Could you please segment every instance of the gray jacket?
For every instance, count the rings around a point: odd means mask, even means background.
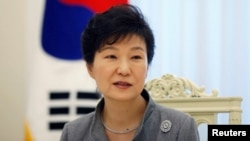
[[[140,125],[135,134],[133,141],[200,141],[199,137],[197,125],[195,123],[193,118],[182,112],[166,107],[164,107],[154,102],[152,98],[149,95],[146,90],[143,90],[142,95],[148,103],[147,108],[142,121]],[[96,111],[85,115],[73,121],[67,123],[64,127],[61,137],[60,141],[108,141],[103,124],[102,123],[100,117],[101,110],[103,109],[104,103],[103,98],[97,105]]]

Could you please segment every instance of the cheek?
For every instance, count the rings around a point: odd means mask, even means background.
[[[146,64],[145,66],[141,66],[141,67],[137,69],[136,74],[137,72],[137,75],[140,79],[137,80],[143,80],[144,81],[145,80],[147,76],[147,73],[148,69]]]
[[[99,65],[101,64],[94,66],[94,74],[96,79],[106,77],[112,72],[112,67],[111,67],[108,65]]]

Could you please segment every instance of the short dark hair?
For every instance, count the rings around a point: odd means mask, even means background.
[[[106,11],[102,13],[98,13],[93,16],[88,23],[88,24],[82,34],[81,39],[83,58],[88,64],[92,64],[94,60],[94,56],[97,50],[104,44],[112,44],[116,43],[119,39],[124,37],[130,34],[135,34],[141,37],[145,40],[147,51],[148,64],[151,64],[154,54],[154,47],[155,49],[154,37],[152,31],[144,17],[141,11],[138,7],[128,4],[119,5],[113,6]]]

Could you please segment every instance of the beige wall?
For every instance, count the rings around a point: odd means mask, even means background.
[[[25,113],[25,104],[26,96],[25,92],[26,84],[26,68],[27,64],[26,55],[27,50],[26,49],[26,20],[26,15],[27,0],[0,0],[0,96],[0,141],[23,141],[23,125]]]

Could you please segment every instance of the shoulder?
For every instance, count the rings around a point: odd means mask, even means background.
[[[90,127],[93,122],[92,123],[93,118],[94,120],[95,112],[94,112],[87,114],[80,117],[72,121],[68,122],[65,124],[61,135],[61,140],[59,141],[65,141],[72,140],[76,141],[80,140],[87,134]]]
[[[153,100],[149,100],[149,106],[148,110],[149,114],[145,116],[145,121],[144,125],[150,128],[145,128],[144,131],[144,136],[146,136],[146,138],[157,138],[157,140],[164,140],[167,138],[170,140],[176,140],[181,141],[179,140],[194,141],[199,141],[199,136],[196,124],[195,125],[195,120],[189,115],[181,111],[165,106],[163,106],[154,102]],[[148,134],[149,131],[152,135],[148,136],[147,132]]]
[[[95,114],[94,113],[94,112],[84,115],[82,115],[82,116],[74,120],[67,123],[66,124],[65,126],[68,126],[68,128],[73,128],[73,129],[85,127],[91,123],[91,119],[92,121]]]
[[[157,103],[154,101],[146,90],[144,90],[142,94],[146,101],[148,101],[148,106],[147,113],[149,113],[154,117],[153,120],[161,121],[164,120],[168,120],[172,122],[173,123],[182,124],[182,122],[193,122],[194,119],[192,117],[185,113],[176,109],[169,107],[161,105],[158,103]]]
[[[156,104],[154,112],[153,111],[154,116],[158,116],[161,119],[167,119],[171,121],[172,123],[179,124],[181,126],[186,125],[184,124],[189,124],[189,125],[194,123],[194,119],[189,115],[188,114],[183,112],[169,107],[165,107],[161,105],[157,104]]]
[[[165,124],[164,128],[166,126],[165,123],[166,120],[168,124],[168,127],[170,123],[171,131],[171,137],[175,137],[175,135],[178,139],[179,140],[198,141],[199,139],[199,135],[197,126],[195,122],[194,118],[187,114],[181,111],[168,107],[164,107],[158,104],[156,104],[154,112],[152,112],[154,119],[152,120],[158,120],[153,123],[161,122],[160,123],[161,125]],[[155,118],[156,117],[158,118]]]

